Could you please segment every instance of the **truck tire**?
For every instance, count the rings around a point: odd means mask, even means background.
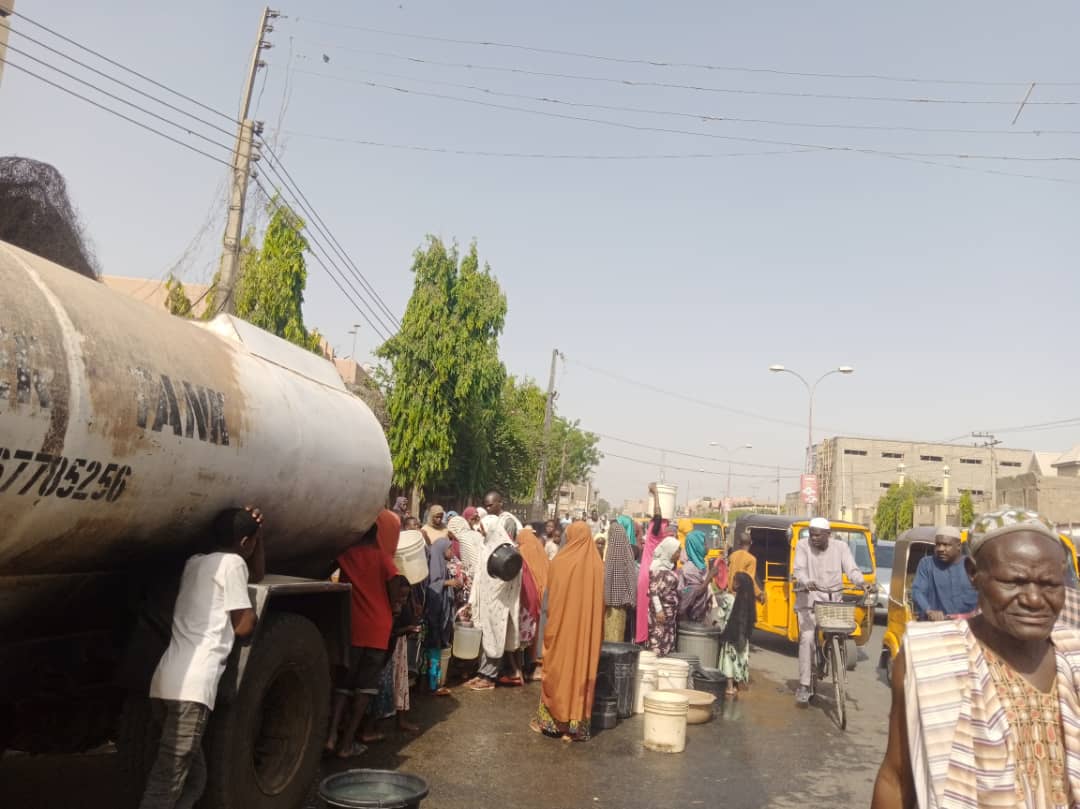
[[[331,686],[329,664],[323,638],[314,623],[299,615],[276,612],[263,619],[238,692],[231,704],[219,706],[212,714],[204,747],[208,766],[208,784],[201,806],[210,809],[294,809],[302,804],[316,775],[328,724]]]

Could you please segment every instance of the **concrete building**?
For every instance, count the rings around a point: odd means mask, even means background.
[[[952,514],[960,495],[970,491],[976,511],[989,509],[995,487],[1002,478],[1032,474],[1046,477],[1054,453],[1035,453],[1030,450],[998,447],[994,449],[951,444],[842,437],[832,437],[815,446],[815,471],[818,476],[819,498],[817,513],[832,519],[871,524],[878,500],[890,485],[908,478],[927,483],[939,497],[946,514]],[[997,502],[1004,502],[999,495]]]
[[[103,275],[100,280],[106,286],[129,297],[139,300],[163,312],[166,310],[167,291],[165,279],[149,279],[107,275]],[[197,318],[202,316],[208,303],[207,299],[208,285],[193,283],[184,283],[184,292],[192,303],[192,315]]]
[[[998,483],[998,502],[1034,509],[1060,525],[1071,527],[1080,522],[1080,444],[1068,452],[1055,457],[1050,453],[1035,453],[1036,461],[1032,470],[1023,474],[1000,479]]]

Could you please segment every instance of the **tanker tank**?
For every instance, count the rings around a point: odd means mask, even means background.
[[[207,324],[174,317],[13,246],[0,242],[0,276],[5,302],[0,321],[0,599],[0,626],[16,595],[36,578],[99,573],[132,567],[163,554],[180,557],[194,550],[214,514],[226,507],[257,503],[266,515],[264,539],[271,571],[300,574],[322,567],[372,523],[387,495],[392,472],[384,431],[364,402],[348,392],[333,366],[324,359],[234,317],[221,315]]]

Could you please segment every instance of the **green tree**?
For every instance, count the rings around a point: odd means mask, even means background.
[[[974,522],[975,515],[974,510],[974,506],[970,491],[963,491],[959,500],[959,517],[961,526],[968,527]]]
[[[892,484],[879,500],[875,512],[874,523],[876,535],[881,539],[895,539],[902,532],[912,527],[914,518],[914,506],[918,499],[934,494],[930,484],[909,478],[902,484]]]
[[[596,509],[600,515],[606,514],[613,517],[617,512],[612,507],[610,503],[605,498],[599,498],[596,503]]]
[[[275,198],[270,201],[268,208],[270,218],[260,249],[252,249],[253,235],[249,232],[241,249],[241,270],[235,293],[235,307],[237,316],[295,344],[317,353],[321,351],[319,333],[306,328],[303,321],[302,307],[307,278],[305,254],[310,247],[302,232],[305,226],[304,221],[286,205]]]
[[[498,339],[505,323],[506,299],[487,265],[481,269],[475,242],[462,260],[455,244],[448,249],[440,239],[430,236],[425,247],[416,251],[413,264],[414,288],[398,333],[377,350],[377,355],[390,364],[390,383],[387,400],[390,423],[388,438],[394,463],[395,484],[420,489],[439,483],[448,484],[464,496],[475,495],[488,483],[494,466],[488,432],[493,427],[507,373],[498,356]]]
[[[549,473],[546,482],[545,502],[553,502],[557,487],[563,482],[580,482],[586,480],[603,457],[598,448],[599,438],[594,434],[581,430],[577,421],[571,422],[557,415],[553,420],[547,448]]]
[[[167,295],[164,305],[171,314],[186,318],[191,316],[193,305],[187,295],[182,282],[170,273],[166,282]]]

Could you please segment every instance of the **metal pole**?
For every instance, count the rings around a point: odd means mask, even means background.
[[[229,208],[218,275],[218,289],[215,294],[215,305],[217,309],[231,314],[235,312],[234,292],[238,276],[243,217],[252,156],[252,144],[255,125],[248,117],[257,70],[266,65],[260,58],[261,52],[270,45],[263,40],[270,29],[269,20],[277,17],[279,13],[265,7],[260,18],[257,38],[250,65],[241,105],[239,130],[234,154]]]
[[[732,468],[732,463],[729,458],[728,466],[728,470],[725,495],[722,511],[722,516],[724,524],[727,524],[728,520],[728,505],[730,500]]]
[[[545,411],[542,433],[542,440],[537,478],[532,507],[534,521],[546,518],[544,499],[544,494],[546,486],[548,442],[553,414],[557,360],[560,355],[558,348],[552,350],[552,356],[546,400]]]

